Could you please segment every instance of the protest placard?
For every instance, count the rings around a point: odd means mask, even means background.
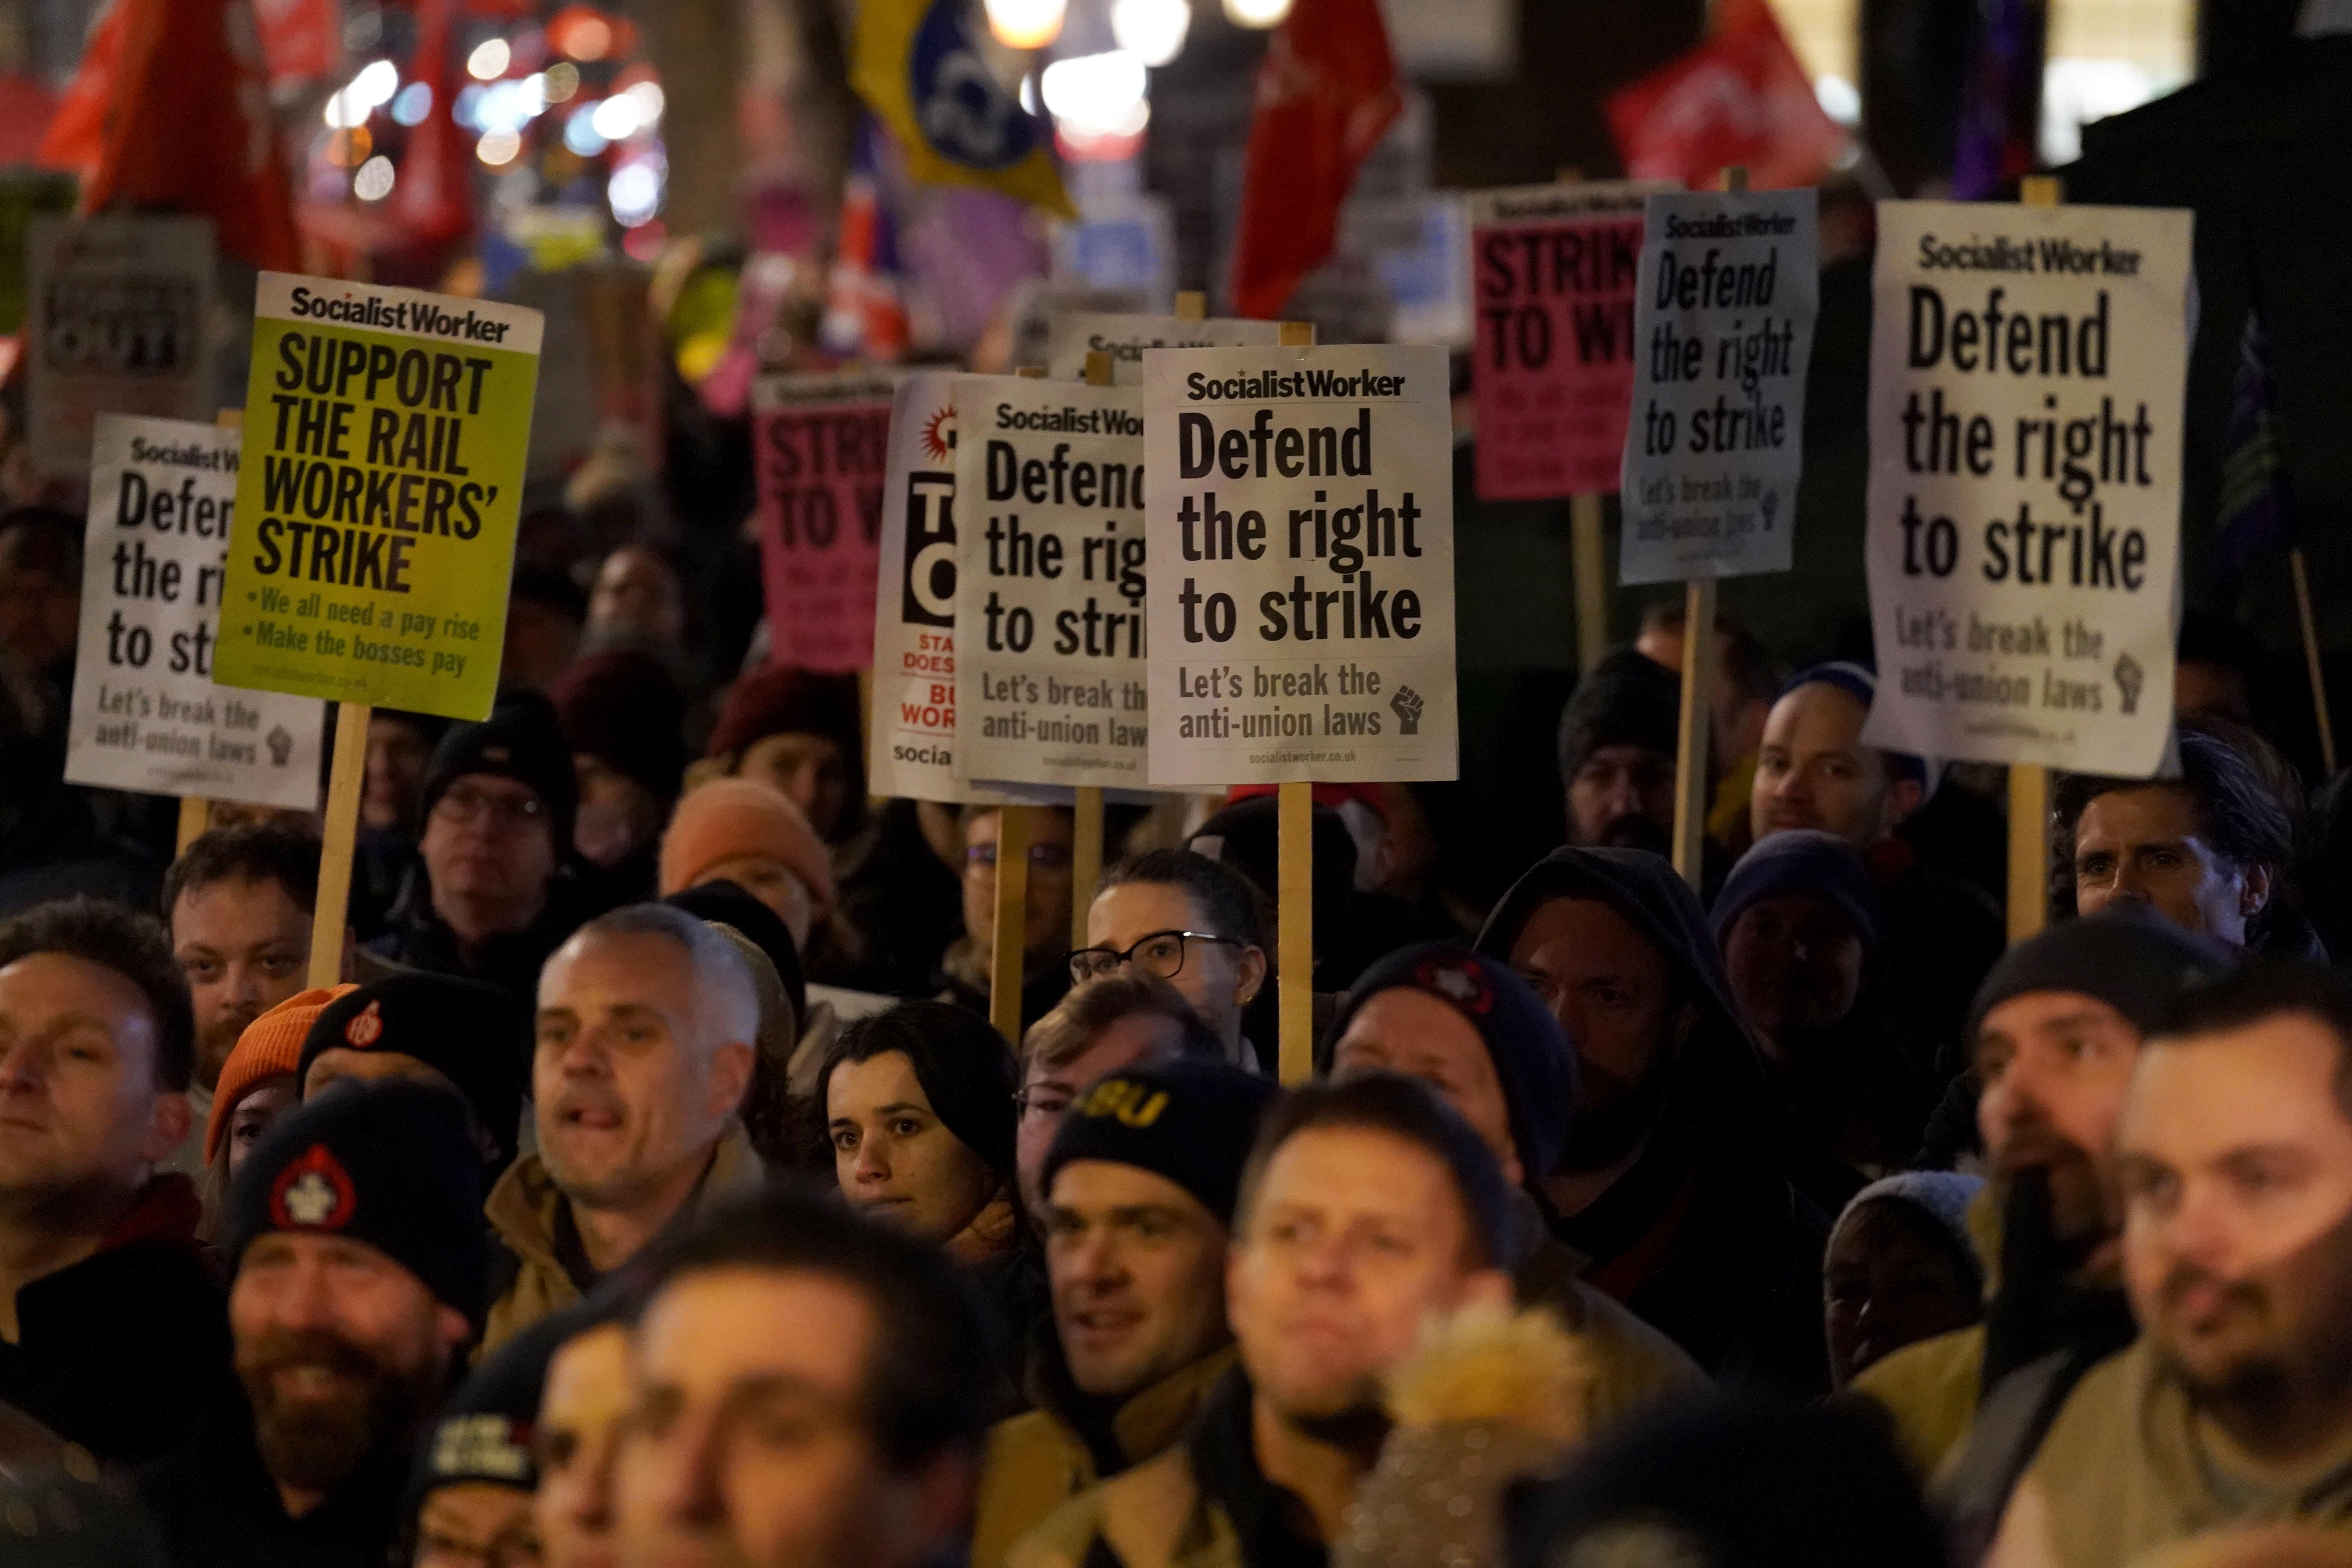
[[[873,654],[876,582],[880,552],[882,496],[894,381],[884,376],[810,374],[764,377],[755,386],[753,420],[765,605],[773,660],[835,674],[866,668]]]
[[[1633,181],[1507,188],[1472,193],[1470,211],[1475,342],[1471,365],[1478,419],[1475,485],[1483,500],[1526,500],[1612,492],[1618,484],[1633,384],[1635,287],[1643,240],[1644,201],[1654,193],[1678,189],[1667,182]]]
[[[956,640],[957,773],[961,778],[1031,784],[1133,787],[1143,783],[1146,742],[1144,471],[1141,395],[1139,390],[1018,377],[965,376],[956,385],[959,440],[955,461],[961,512]]]
[[[872,710],[869,717],[868,787],[877,795],[953,803],[1001,798],[961,781],[957,775],[956,641],[959,567],[957,514],[958,374],[926,370],[902,380],[892,403],[883,495],[880,563],[875,592]]]
[[[1660,194],[1647,199],[1634,321],[1635,378],[1622,460],[1620,581],[1628,584],[1744,575],[1789,568],[1802,448],[1803,401],[1819,293],[1815,192],[1801,190]]]
[[[41,217],[32,223],[26,246],[31,293],[23,331],[27,363],[27,443],[34,465],[44,476],[80,478],[90,471],[93,426],[101,412],[183,418],[207,416],[217,400],[205,346],[215,287],[214,229],[209,218],[108,215],[87,218]]]
[[[1177,787],[1294,781],[1354,782],[1453,779],[1457,764],[1451,476],[1453,451],[1446,353],[1434,346],[1147,350],[1144,385],[1148,560],[1149,782]]]
[[[1105,353],[1111,357],[1114,385],[1130,386],[1141,384],[1143,353],[1153,348],[1272,345],[1278,342],[1279,322],[1234,318],[1191,318],[1137,313],[1066,311],[1055,313],[1049,321],[1046,374],[1053,379],[1081,379],[1086,374],[1086,356],[1092,352]]]
[[[2148,776],[2160,765],[2171,719],[2183,417],[2191,307],[2191,213],[2154,209],[1882,202],[1872,353],[1866,559],[1879,685],[1864,738],[1874,746],[1960,759]]]
[[[215,632],[238,476],[239,432],[205,424],[102,414],[96,423],[85,539],[84,584],[64,776],[68,782],[100,787],[221,799],[307,811],[318,806],[324,707],[313,700],[220,688],[211,680]]]
[[[237,509],[215,672],[221,683],[473,720],[487,717],[497,689],[542,323],[539,312],[484,300],[268,272],[259,278]]]

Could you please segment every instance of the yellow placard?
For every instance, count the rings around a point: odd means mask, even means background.
[[[474,720],[488,714],[498,684],[542,327],[540,312],[494,302],[267,272],[259,283],[239,475],[214,670],[216,683]]]

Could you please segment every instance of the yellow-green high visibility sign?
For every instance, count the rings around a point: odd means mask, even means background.
[[[476,720],[488,716],[497,689],[542,328],[540,312],[494,302],[286,274],[262,273],[259,282],[237,491],[214,670],[216,683]]]

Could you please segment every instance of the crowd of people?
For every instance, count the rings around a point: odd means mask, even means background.
[[[1452,886],[1422,797],[1405,785],[1316,789],[1312,1079],[1277,1084],[1276,803],[1262,791],[1112,809],[1099,883],[1081,889],[1072,814],[1042,810],[1028,841],[1017,1039],[990,1023],[1000,812],[867,796],[856,681],[762,662],[723,683],[688,646],[673,566],[639,543],[577,571],[526,562],[497,708],[478,724],[375,712],[341,951],[316,955],[321,845],[311,816],[225,806],[175,854],[158,803],[64,784],[59,717],[71,679],[80,523],[33,510],[0,516],[0,1563],[185,1568],[1274,1568],[1350,1564],[2352,1564],[2352,1004],[2333,786],[2314,795],[2250,719],[2244,673],[2185,640],[2176,777],[2057,781],[2046,930],[2007,944],[1997,779],[1863,743],[1874,676],[1849,660],[1789,671],[1735,624],[1717,628],[1716,790],[1699,892],[1668,863],[1684,628],[1665,612],[1584,676],[1559,718],[1559,843],[1483,908]]]

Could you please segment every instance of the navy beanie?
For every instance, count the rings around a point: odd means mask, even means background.
[[[1963,1041],[1972,1049],[1988,1012],[2015,996],[2046,991],[2076,992],[2108,1004],[2144,1032],[2153,1028],[2168,1004],[2187,986],[2221,975],[2235,966],[2235,957],[2219,943],[2184,930],[2142,905],[2120,902],[2095,914],[2059,923],[2009,949],[1987,975],[1970,1009]]]
[[[1818,829],[1783,829],[1758,840],[1741,858],[1724,881],[1711,914],[1711,927],[1719,946],[1740,915],[1762,901],[1792,892],[1810,893],[1829,900],[1850,919],[1866,951],[1876,952],[1883,933],[1883,911],[1876,889],[1859,854],[1842,837]]]
[[[256,1237],[269,1232],[335,1236],[372,1246],[408,1269],[438,1299],[479,1329],[488,1308],[489,1263],[480,1155],[468,1129],[467,1108],[455,1093],[434,1084],[396,1080],[344,1086],[301,1106],[272,1126],[248,1156],[232,1188],[226,1255],[233,1272]]]
[[[1856,699],[1867,711],[1874,702],[1877,676],[1870,667],[1850,660],[1833,660],[1815,665],[1800,672],[1781,689],[1781,697],[1809,684],[1830,685]],[[1889,778],[1927,784],[1928,774],[1925,760],[1914,754],[1886,750],[1882,753]]]
[[[1222,1222],[1231,1225],[1242,1173],[1264,1110],[1279,1091],[1274,1082],[1221,1061],[1203,1058],[1180,1058],[1154,1066],[1138,1066],[1105,1076],[1073,1101],[1047,1154],[1042,1172],[1041,1190],[1050,1195],[1055,1173],[1073,1161],[1099,1161],[1133,1166],[1166,1178],[1193,1196]]]
[[[1354,1015],[1374,994],[1403,987],[1423,991],[1454,1006],[1477,1031],[1488,1052],[1505,1102],[1509,1127],[1526,1181],[1532,1184],[1551,1173],[1565,1145],[1577,1079],[1574,1053],[1558,1020],[1525,980],[1499,962],[1455,944],[1429,942],[1397,950],[1369,967],[1339,1001],[1318,1051],[1318,1069],[1328,1072],[1335,1049]]]

